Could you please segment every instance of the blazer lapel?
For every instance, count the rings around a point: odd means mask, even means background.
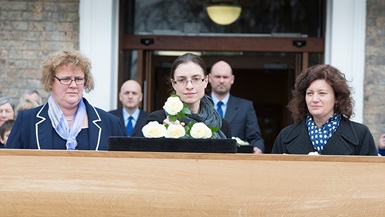
[[[99,148],[100,141],[102,129],[99,125],[99,123],[101,120],[101,119],[96,109],[88,103],[86,99],[83,98],[84,102],[86,106],[88,118],[89,132],[90,150],[98,150]]]
[[[53,128],[48,115],[48,103],[46,103],[35,116],[39,119],[35,125],[35,135],[36,139],[37,149],[52,149],[53,147],[52,134]]]
[[[139,114],[138,119],[132,132],[131,135],[136,135],[139,130],[141,130],[141,126],[144,126],[146,121],[146,118],[144,118],[144,113],[142,111],[141,109]]]
[[[236,113],[237,109],[238,111],[239,106],[234,98],[230,95],[228,102],[224,119],[231,125],[231,123],[235,117]]]

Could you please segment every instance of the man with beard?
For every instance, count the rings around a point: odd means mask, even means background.
[[[119,94],[119,99],[123,106],[122,108],[115,110],[108,112],[118,117],[122,123],[126,127],[123,129],[125,133],[126,131],[127,136],[136,137],[143,137],[142,131],[142,127],[146,124],[147,118],[149,113],[146,112],[140,109],[139,106],[142,101],[143,97],[142,90],[140,85],[137,81],[133,80],[127,80],[121,87]]]
[[[230,94],[230,90],[235,78],[230,65],[224,61],[218,61],[212,67],[209,76],[209,82],[211,86],[211,97],[219,114],[229,123],[233,136],[245,141],[254,146],[254,153],[259,154],[263,153],[264,149],[264,141],[262,138],[255,110],[252,101],[233,96]]]

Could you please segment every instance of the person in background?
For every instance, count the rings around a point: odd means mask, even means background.
[[[16,116],[21,110],[25,110],[33,108],[40,106],[39,105],[35,100],[27,98],[23,99],[23,100],[19,102],[18,106],[16,108]]]
[[[233,74],[231,66],[226,61],[218,61],[212,67],[209,76],[209,82],[211,86],[211,98],[212,98],[216,108],[221,115],[230,124],[232,135],[239,138],[244,141],[245,141],[254,146],[254,153],[259,154],[263,153],[264,149],[264,141],[262,137],[255,110],[252,101],[236,97],[230,94],[230,90],[235,78]]]
[[[173,62],[169,76],[169,80],[174,91],[180,98],[183,103],[187,104],[192,114],[185,115],[187,116],[180,121],[186,124],[191,121],[195,123],[199,122],[203,122],[205,125],[218,128],[220,131],[214,133],[217,138],[232,138],[231,130],[227,122],[223,120],[215,109],[212,101],[205,93],[205,89],[208,84],[208,80],[206,68],[206,65],[200,57],[191,53],[187,53],[180,56]],[[167,116],[166,112],[163,109],[151,112],[146,122],[155,121],[163,124]]]
[[[43,105],[32,109],[20,111],[17,117],[7,142],[6,148],[21,149],[49,149],[84,150],[107,150],[107,141],[109,136],[122,136],[124,135],[118,118],[98,108],[93,107],[83,96],[83,91],[90,92],[94,87],[94,81],[91,72],[91,61],[77,50],[63,50],[55,53],[48,57],[42,64],[42,77],[41,79],[44,89],[51,92],[47,102]]]
[[[367,126],[349,120],[353,113],[353,100],[351,96],[351,92],[344,74],[333,66],[320,64],[322,65],[316,65],[304,70],[297,76],[294,88],[292,100],[289,103],[288,107],[292,114],[292,117],[295,123],[283,129],[277,137],[273,146],[272,154],[308,154],[331,155],[378,155],[375,143],[372,135]]]
[[[5,96],[4,96],[0,98],[0,127],[5,121],[9,120],[13,120],[15,117],[15,105],[13,102],[12,98]]]
[[[28,90],[23,93],[23,94],[20,98],[19,102],[21,102],[25,99],[31,99],[35,101],[38,105],[42,105],[42,98],[40,94],[37,90]]]
[[[4,148],[7,141],[10,133],[14,124],[14,120],[8,120],[4,122],[3,125],[0,126],[0,148]]]
[[[122,130],[126,132],[127,136],[136,137],[143,137],[142,130],[141,130],[146,123],[147,118],[149,114],[139,108],[140,103],[141,103],[143,98],[142,89],[140,85],[137,81],[133,80],[126,80],[121,87],[119,94],[119,99],[123,106],[121,109],[113,110],[109,112],[118,117],[124,126]]]
[[[378,150],[378,154],[381,156],[385,156],[385,134],[383,134],[380,136]]]

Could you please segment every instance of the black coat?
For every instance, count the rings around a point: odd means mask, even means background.
[[[329,139],[322,152],[322,155],[370,155],[377,156],[377,149],[372,135],[369,130],[365,125],[354,122],[344,118],[342,118],[338,128]],[[312,144],[305,121],[303,119],[300,123],[291,125],[283,129],[276,138],[271,154],[309,154],[309,152],[316,152]]]

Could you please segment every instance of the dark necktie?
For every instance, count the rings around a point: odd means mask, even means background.
[[[222,101],[218,101],[217,106],[217,110],[221,118],[223,118],[223,112],[222,108],[223,102]]]
[[[127,124],[126,127],[127,136],[130,136],[132,132],[133,126],[132,121],[133,117],[131,116],[130,116]]]

